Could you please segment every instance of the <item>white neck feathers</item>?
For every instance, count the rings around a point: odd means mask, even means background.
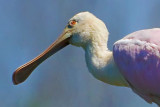
[[[92,72],[93,76],[102,81],[112,85],[121,86],[128,86],[127,82],[125,81],[123,77],[120,73],[117,67],[114,62],[112,52],[108,50],[107,45],[106,47],[106,42],[102,41],[104,42],[98,41],[93,41],[90,43],[86,46],[85,45],[84,51],[85,49],[85,56],[87,65],[90,72],[91,74]]]

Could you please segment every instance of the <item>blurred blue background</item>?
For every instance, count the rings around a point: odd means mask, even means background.
[[[84,57],[84,51],[80,48],[78,48],[70,45],[51,57],[39,66],[25,82],[17,86],[13,85],[11,77],[16,68],[30,60],[36,56],[49,46],[60,34],[70,18],[77,13],[83,11],[89,11],[105,22],[110,33],[108,46],[111,50],[114,42],[128,34],[137,30],[156,27],[160,27],[160,0],[96,0],[0,0],[0,74],[0,107],[157,107],[156,104],[148,104],[142,99],[128,88],[112,86],[95,79],[88,71],[86,65]]]

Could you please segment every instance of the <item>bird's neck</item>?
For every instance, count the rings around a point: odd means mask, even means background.
[[[123,77],[120,73],[117,67],[114,62],[112,52],[108,50],[107,45],[106,47],[106,43],[100,42],[102,43],[95,43],[97,42],[89,44],[84,48],[85,52],[85,55],[87,66],[89,70],[93,75],[93,76],[102,81],[112,85],[121,86],[128,86],[128,84],[127,83]]]

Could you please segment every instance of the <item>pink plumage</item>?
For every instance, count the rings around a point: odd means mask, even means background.
[[[160,30],[159,28],[155,28],[153,29],[141,30],[130,34],[122,39],[116,42],[113,47],[113,53],[115,62],[119,68],[121,73],[128,82],[134,91],[150,103],[153,102],[158,103],[156,104],[160,105]]]

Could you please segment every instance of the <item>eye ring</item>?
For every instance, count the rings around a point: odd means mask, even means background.
[[[68,22],[68,28],[73,28],[77,23],[77,21],[76,20],[72,20]]]
[[[69,23],[70,26],[73,26],[77,24],[77,21],[73,20],[72,19]]]

